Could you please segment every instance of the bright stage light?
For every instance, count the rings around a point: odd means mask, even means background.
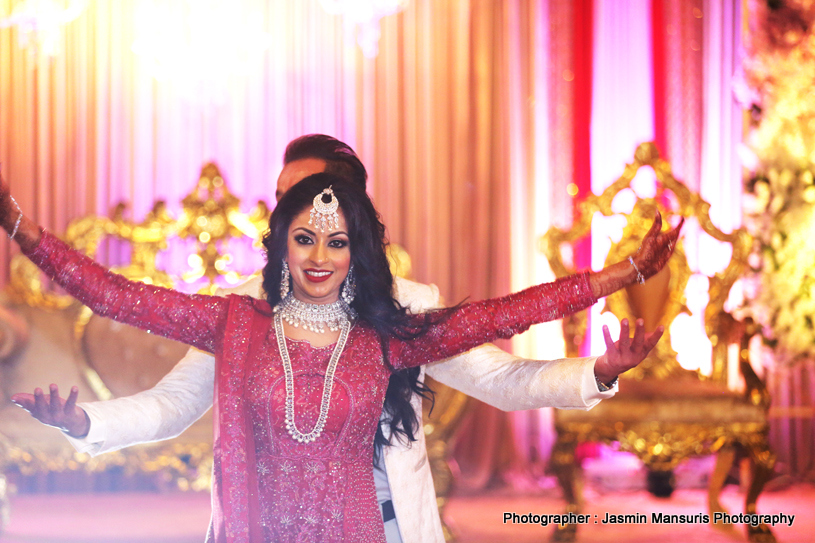
[[[378,53],[378,44],[380,36],[380,19],[386,16],[394,14],[404,9],[408,5],[408,0],[320,0],[321,5],[331,14],[343,16],[346,27],[350,33],[354,34],[358,43],[366,57],[371,58],[376,57]]]
[[[17,27],[19,35],[19,44],[21,48],[28,49],[34,58],[41,53],[48,57],[54,57],[59,51],[59,44],[62,34],[62,27],[74,20],[84,11],[88,4],[88,0],[24,0],[16,5],[10,15],[0,18],[0,28]]]
[[[137,28],[137,38],[132,47],[133,51],[148,63],[150,72],[156,80],[175,84],[182,93],[205,102],[221,102],[225,96],[230,78],[247,74],[254,68],[260,69],[263,52],[271,45],[270,35],[262,30],[263,18],[245,7],[245,3],[225,0],[156,0],[143,5]]]

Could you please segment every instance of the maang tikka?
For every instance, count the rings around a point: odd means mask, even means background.
[[[337,212],[339,203],[330,186],[315,196],[313,203],[313,207],[310,213],[309,225],[313,225],[322,232],[339,229],[339,216]],[[326,195],[330,196],[331,200],[327,203],[323,200]]]

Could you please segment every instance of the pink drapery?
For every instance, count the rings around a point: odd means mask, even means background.
[[[222,103],[202,103],[183,94],[174,82],[158,82],[151,77],[148,63],[130,51],[147,1],[124,0],[120,2],[91,2],[81,16],[63,28],[60,52],[56,57],[34,59],[17,47],[17,30],[0,31],[0,135],[0,162],[22,208],[46,226],[60,232],[71,219],[90,213],[106,214],[118,201],[130,201],[133,218],[141,219],[157,198],[167,200],[171,210],[178,211],[180,199],[192,189],[202,165],[211,159],[219,163],[233,191],[243,199],[247,208],[261,198],[272,204],[275,179],[281,166],[280,157],[287,141],[306,132],[325,132],[356,145],[356,69],[362,57],[353,46],[346,46],[341,18],[327,14],[316,2],[245,0],[273,42],[261,61],[251,65],[249,75],[227,80],[229,91]],[[18,2],[5,0],[0,11],[8,14]],[[4,259],[8,259],[9,246],[1,241]],[[221,74],[211,74],[211,81],[218,83]]]
[[[739,2],[712,3],[653,0],[649,2],[594,2],[591,35],[594,42],[593,80],[591,88],[592,106],[581,111],[591,111],[591,190],[600,192],[621,173],[639,142],[656,139],[674,167],[675,174],[694,190],[701,191],[714,208],[720,208],[717,224],[727,231],[740,222],[741,179],[732,159],[741,134],[731,126],[735,104],[728,89],[735,61],[731,53],[738,42]],[[548,99],[548,109],[536,108],[538,139],[547,138],[549,145],[542,153],[554,179],[549,185],[555,192],[563,186],[562,179],[575,180],[580,191],[579,179],[575,149],[581,140],[576,124],[574,84],[576,49],[572,47],[577,18],[573,2],[539,2],[537,30],[540,34],[538,70],[547,69],[548,79],[535,96]],[[549,410],[511,414],[514,427],[516,450],[493,454],[491,461],[483,450],[476,470],[467,481],[472,486],[505,477],[517,484],[528,485],[541,473],[553,440]],[[568,224],[571,206],[561,205],[550,213],[553,223]],[[539,345],[536,351],[516,340],[516,349],[524,354],[543,356]],[[595,255],[594,268],[602,267],[604,240]],[[597,335],[591,350],[596,354],[604,349]],[[596,313],[594,330],[606,321]],[[694,243],[697,252],[706,250]],[[710,144],[703,148],[703,139]]]
[[[307,132],[329,132],[357,148],[372,173],[372,191],[389,224],[391,236],[411,251],[418,280],[437,283],[449,301],[497,294],[550,278],[534,242],[550,224],[569,224],[573,205],[565,186],[579,177],[575,171],[576,117],[588,110],[575,102],[575,32],[582,28],[592,36],[591,185],[596,192],[617,176],[638,142],[656,137],[678,176],[713,204],[714,220],[725,230],[740,224],[740,176],[734,150],[741,133],[740,117],[730,98],[729,82],[738,54],[740,2],[658,0],[577,4],[564,0],[504,0],[498,3],[413,1],[404,13],[384,19],[379,58],[367,61],[346,39],[341,19],[326,14],[316,1],[250,0],[273,42],[256,71],[232,82],[226,103],[208,108],[186,100],[175,87],[154,81],[130,48],[139,1],[91,2],[87,11],[64,29],[61,54],[36,64],[16,46],[16,32],[0,30],[0,161],[22,207],[42,223],[59,232],[71,218],[90,213],[106,213],[118,200],[132,201],[132,217],[141,218],[155,199],[167,199],[172,209],[191,186],[203,161],[217,159],[233,189],[249,205],[259,198],[270,199],[283,148],[290,139]],[[540,472],[551,445],[550,414],[544,410],[510,415],[493,413],[495,444],[504,436],[514,436],[515,447],[501,453],[515,472]],[[779,417],[773,431],[776,449],[812,442],[795,424],[812,424],[811,401],[803,388],[810,374],[775,377],[776,406],[810,406]],[[561,353],[557,325],[539,327],[515,344],[521,355],[553,358]],[[475,481],[487,480],[496,473],[497,449],[487,447]],[[637,33],[624,40],[614,36],[614,28],[624,22]],[[577,9],[591,9],[592,25],[579,27]],[[789,465],[806,466],[812,455],[789,460]],[[18,2],[5,0],[0,3],[7,13]],[[625,95],[650,97],[629,104]],[[4,261],[12,250],[0,241]],[[465,234],[474,222],[479,234]]]

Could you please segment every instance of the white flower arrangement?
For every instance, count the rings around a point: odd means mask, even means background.
[[[807,0],[791,0],[774,9],[765,2],[752,2],[748,54],[745,60],[743,86],[735,91],[753,114],[744,152],[753,171],[747,183],[745,208],[748,227],[757,240],[756,253],[750,262],[757,288],[754,297],[748,301],[750,312],[763,325],[770,344],[774,346],[776,359],[792,363],[815,357],[815,186],[813,176],[815,165],[815,32],[815,7]]]

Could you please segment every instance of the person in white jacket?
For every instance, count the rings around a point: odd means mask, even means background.
[[[154,388],[132,396],[107,401],[76,404],[76,387],[67,400],[61,399],[56,385],[50,385],[50,400],[38,388],[33,395],[19,394],[11,398],[42,421],[61,428],[78,451],[96,455],[136,444],[172,438],[180,434],[212,406],[215,360],[211,355],[191,348],[186,356]],[[588,409],[617,392],[616,375],[629,368],[613,367],[604,356],[546,361],[520,359],[488,343],[456,357],[425,366],[422,370],[438,381],[505,411],[552,407],[564,409]],[[416,442],[405,444],[398,440],[383,449],[373,469],[388,542],[444,542],[423,432],[418,432]],[[364,166],[350,147],[330,136],[308,135],[292,141],[286,148],[283,168],[277,182],[277,198],[297,182],[310,174],[327,171],[365,184],[367,176]],[[397,278],[395,298],[413,313],[442,306],[437,287]],[[591,275],[592,289],[600,298],[638,279],[638,270],[609,268]],[[265,297],[261,287],[262,278],[258,277],[238,287],[219,294],[246,294],[259,298]],[[415,394],[412,403],[421,421],[421,398]]]

